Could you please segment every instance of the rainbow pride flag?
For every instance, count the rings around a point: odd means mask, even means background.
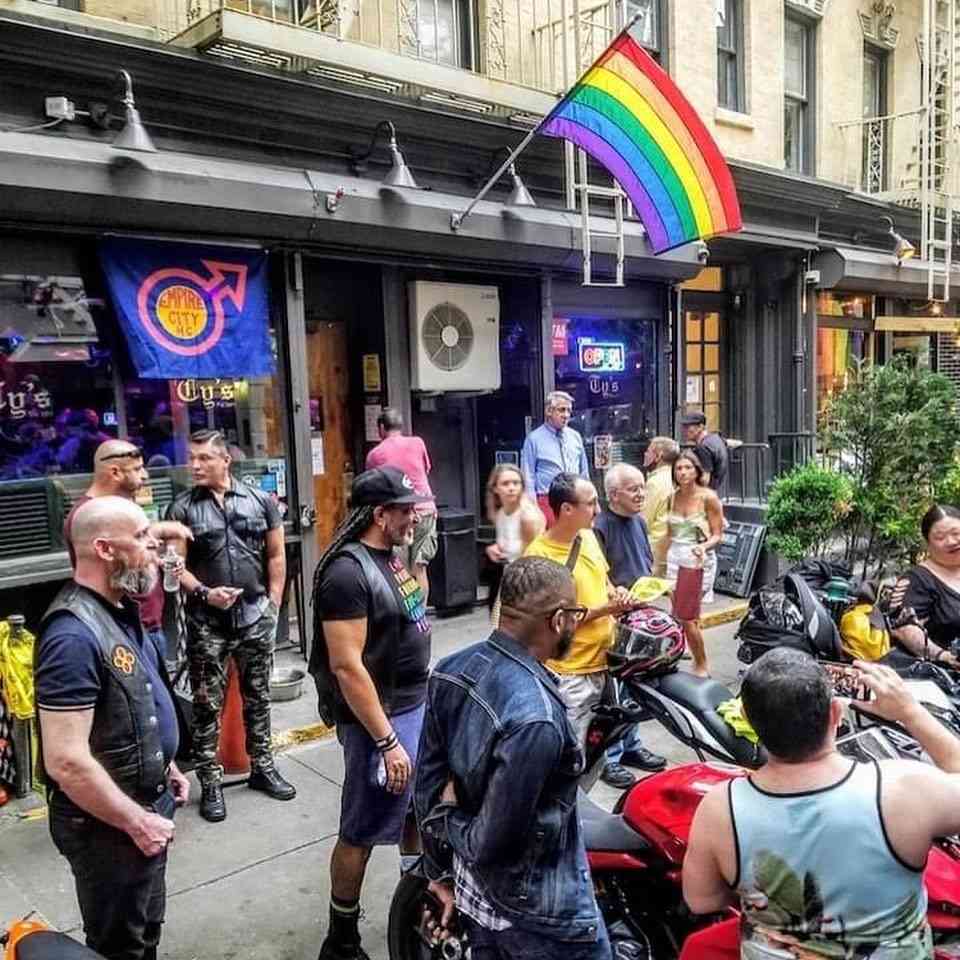
[[[686,243],[743,228],[737,196],[730,171],[712,136],[672,79],[631,36],[627,27],[542,122],[537,132],[572,141],[598,162],[620,183],[643,223],[655,254]]]

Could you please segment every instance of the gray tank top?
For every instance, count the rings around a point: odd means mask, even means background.
[[[734,884],[741,898],[741,957],[745,960],[789,960],[809,954],[832,958],[869,957],[873,960],[909,960],[932,957],[932,938],[926,921],[927,899],[921,872],[902,862],[889,844],[879,805],[881,768],[875,763],[853,763],[849,772],[833,786],[796,794],[774,794],[763,791],[747,777],[731,781],[729,799],[737,850],[737,878]]]

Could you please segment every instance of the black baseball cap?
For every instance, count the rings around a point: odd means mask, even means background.
[[[402,505],[419,503],[429,501],[430,497],[417,494],[409,477],[402,471],[394,467],[387,466],[366,471],[355,478],[351,490],[351,506],[356,507],[363,506]]]
[[[706,415],[702,412],[693,412],[683,416],[680,422],[682,426],[701,425],[706,425]]]

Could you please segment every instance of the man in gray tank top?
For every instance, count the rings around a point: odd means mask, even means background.
[[[735,904],[741,908],[741,956],[747,960],[788,956],[799,950],[823,957],[857,953],[887,960],[933,956],[922,873],[933,839],[960,831],[960,742],[914,699],[898,676],[884,666],[856,662],[857,680],[872,692],[871,711],[902,724],[927,752],[936,766],[905,760],[857,763],[836,752],[835,735],[842,709],[825,668],[802,652],[780,648],[763,655],[747,672],[741,692],[745,713],[769,754],[768,763],[755,773],[719,786],[707,794],[695,815],[683,868],[684,898],[694,913],[711,913]]]

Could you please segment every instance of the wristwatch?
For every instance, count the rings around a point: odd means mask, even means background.
[[[192,596],[198,599],[202,604],[207,605],[210,591],[208,587],[202,584],[201,584],[193,590]]]

